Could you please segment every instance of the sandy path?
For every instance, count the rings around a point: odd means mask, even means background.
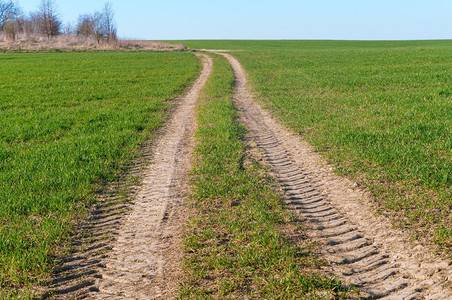
[[[231,55],[217,51],[227,58],[233,69],[236,79],[236,92],[234,100],[238,108],[241,120],[249,130],[256,146],[263,151],[265,160],[280,183],[285,195],[287,207],[304,220],[303,225],[307,226],[307,232],[312,240],[319,242],[322,256],[333,263],[326,271],[341,278],[345,281],[358,287],[371,298],[404,299],[452,299],[450,284],[452,280],[452,269],[449,262],[435,257],[426,248],[409,241],[409,236],[401,230],[394,229],[386,218],[375,216],[370,199],[364,191],[360,190],[351,182],[332,173],[331,168],[326,165],[307,143],[281,126],[266,112],[257,105],[247,90],[245,72],[239,62]]]
[[[181,273],[180,262],[182,249],[180,236],[186,220],[183,204],[186,194],[196,125],[195,110],[196,102],[200,92],[212,70],[212,60],[208,55],[198,54],[203,62],[203,71],[186,96],[181,99],[164,129],[164,133],[152,147],[151,164],[145,168],[141,185],[136,187],[135,199],[129,206],[129,213],[124,218],[118,215],[118,209],[123,209],[126,205],[119,205],[112,208],[99,210],[99,217],[91,218],[90,226],[96,227],[97,235],[108,234],[109,230],[113,231],[115,238],[105,240],[99,239],[84,252],[77,253],[65,262],[61,269],[66,272],[48,285],[54,285],[52,293],[48,293],[44,297],[51,297],[55,294],[56,298],[123,299],[166,299],[175,297],[179,285]]]

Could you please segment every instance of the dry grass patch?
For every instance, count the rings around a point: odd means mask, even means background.
[[[60,51],[86,51],[90,50],[107,51],[181,51],[187,48],[181,44],[172,44],[161,42],[138,40],[118,40],[111,42],[99,42],[94,38],[88,38],[73,36],[67,36],[63,35],[48,39],[48,38],[40,36],[23,36],[18,38],[14,41],[8,41],[5,37],[0,35],[0,51],[7,52],[17,52]]]

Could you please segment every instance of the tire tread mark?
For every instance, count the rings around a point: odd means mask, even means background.
[[[239,61],[231,55],[220,51],[215,52],[227,58],[232,67],[236,81],[234,100],[239,112],[240,117],[248,128],[252,141],[262,151],[264,160],[269,166],[284,193],[284,199],[286,206],[307,228],[307,234],[321,245],[321,251],[327,259],[331,261],[331,274],[339,276],[347,282],[353,282],[369,295],[369,299],[386,297],[390,299],[421,299],[427,296],[423,292],[418,281],[405,278],[400,267],[393,263],[398,258],[382,252],[371,236],[367,236],[354,224],[321,193],[324,183],[317,179],[316,174],[304,170],[302,166],[296,164],[280,135],[274,133],[272,121],[266,117],[247,90],[246,75]],[[437,299],[451,299],[448,297],[439,298],[443,295],[438,293]],[[396,295],[405,295],[401,298]]]

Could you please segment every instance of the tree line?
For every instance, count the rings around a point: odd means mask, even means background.
[[[64,26],[59,14],[54,0],[41,0],[37,10],[28,14],[24,13],[18,3],[11,0],[0,0],[0,33],[2,33],[5,39],[12,41],[16,40],[20,36],[25,36],[25,38],[30,38],[38,36],[45,37],[49,39],[61,35],[66,35],[83,37],[96,39],[98,43],[105,42],[112,42],[117,40],[117,30],[114,19],[114,13],[111,3],[107,2],[100,11],[80,15],[75,25],[68,23]]]

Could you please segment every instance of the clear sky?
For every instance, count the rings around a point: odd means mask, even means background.
[[[410,39],[452,39],[452,0],[276,0],[225,0],[221,1],[209,0],[110,0],[116,13],[116,20],[119,37],[156,40],[179,39],[334,39],[377,40]],[[68,21],[75,22],[79,14],[92,12],[101,9],[106,1],[100,0],[55,0],[64,23]],[[27,13],[36,9],[41,0],[16,0]]]

